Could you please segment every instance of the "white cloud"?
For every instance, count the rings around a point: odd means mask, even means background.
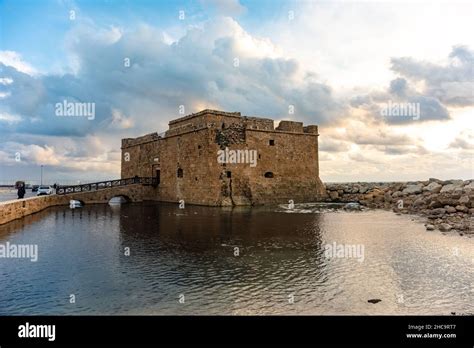
[[[460,43],[474,47],[474,40],[472,34],[474,26],[472,19],[473,7],[472,2],[426,2],[334,1],[309,1],[296,3],[288,9],[294,11],[295,20],[288,20],[288,12],[282,10],[279,22],[268,22],[255,29],[257,33],[271,38],[273,42],[283,47],[290,52],[294,52],[308,69],[317,71],[322,81],[329,81],[336,90],[358,87],[373,88],[382,87],[395,76],[389,69],[390,57],[412,56],[419,60],[427,60],[442,64],[446,59],[446,52],[450,51],[452,46]]]
[[[8,85],[12,83],[14,81],[11,78],[7,77],[3,77],[1,78],[0,79],[0,84],[4,85]]]
[[[38,73],[31,65],[24,61],[19,53],[12,51],[0,51],[0,63],[3,63],[5,65],[10,66],[21,72],[31,75]],[[2,81],[1,84],[7,84],[11,83],[11,78],[7,76],[8,77],[2,77]]]
[[[21,121],[21,117],[17,115],[14,115],[6,113],[0,113],[0,122],[2,122],[11,123],[9,124],[17,123]]]

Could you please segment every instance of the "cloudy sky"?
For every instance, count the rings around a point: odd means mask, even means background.
[[[427,179],[428,177],[473,179],[474,55],[474,2],[440,2],[224,0],[178,1],[111,0],[83,1],[53,0],[0,0],[0,183],[17,180],[39,180],[41,164],[47,181],[78,182],[94,181],[120,177],[120,138],[165,131],[170,120],[179,117],[179,108],[183,104],[186,114],[209,108],[240,112],[244,115],[300,120],[320,127],[320,174],[323,181],[379,181]],[[64,101],[95,104],[95,117],[58,117],[55,105]],[[414,106],[397,114],[396,107]]]

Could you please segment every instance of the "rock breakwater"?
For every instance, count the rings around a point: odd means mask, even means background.
[[[424,218],[426,230],[439,230],[443,232],[449,231],[474,235],[474,207],[472,203],[474,198],[474,180],[442,180],[431,178],[425,181],[405,182],[377,182],[366,183],[362,182],[346,183],[326,183],[326,190],[327,195],[326,202],[356,202],[366,207],[373,208],[390,209],[397,213],[406,214],[414,214]]]

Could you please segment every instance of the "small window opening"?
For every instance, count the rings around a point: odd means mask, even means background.
[[[179,168],[178,167],[177,173],[177,177],[179,178],[183,178],[183,169]]]
[[[232,175],[231,171],[227,171],[226,174],[227,178],[231,178],[231,174]]]
[[[267,172],[264,174],[265,178],[273,178],[274,176],[273,172]]]
[[[274,140],[272,138],[270,141],[269,139],[269,144],[270,146],[274,146],[275,144]]]

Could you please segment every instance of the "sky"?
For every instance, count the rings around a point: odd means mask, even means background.
[[[186,115],[208,108],[282,120],[293,120],[319,125],[320,176],[325,182],[426,180],[431,177],[442,179],[473,179],[474,147],[473,123],[474,111],[474,1],[338,1],[220,0],[175,1],[115,0],[0,0],[0,184],[22,180],[36,182],[43,165],[44,181],[65,183],[90,182],[120,177],[121,139],[166,130],[170,120],[180,117],[183,107]],[[94,106],[94,117],[62,117],[57,108],[58,103],[87,103]]]

